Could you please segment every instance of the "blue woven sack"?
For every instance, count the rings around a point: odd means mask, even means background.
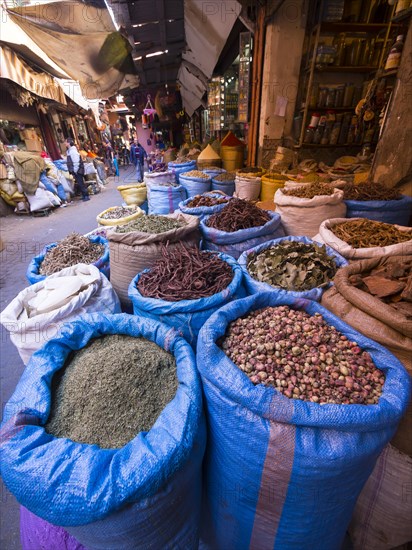
[[[176,186],[168,185],[163,185],[152,183],[147,183],[148,205],[148,213],[160,215],[170,214],[177,210],[180,202],[186,198],[186,190],[180,185]]]
[[[403,194],[401,198],[397,200],[379,201],[367,201],[345,200],[347,208],[346,218],[354,218],[358,217],[365,218],[386,223],[395,224],[403,226],[408,226],[410,222],[412,214],[412,198]]]
[[[216,167],[209,167],[211,168],[207,168],[200,170],[206,174],[213,180],[214,177],[223,173],[226,173],[226,170],[222,168]]]
[[[188,161],[183,163],[178,163],[173,161],[168,163],[168,170],[170,170],[175,174],[176,182],[176,183],[180,183],[180,174],[196,169],[196,162],[197,161],[193,160],[192,161]]]
[[[193,350],[173,329],[157,322],[124,314],[107,316],[95,314],[64,326],[60,337],[50,341],[40,350],[33,355],[4,411],[4,419],[1,429],[2,444],[0,454],[3,480],[10,491],[23,506],[39,517],[53,524],[62,526],[78,541],[89,549],[121,550],[155,548],[182,548],[197,549],[201,494],[201,467],[206,438],[200,379],[197,371]],[[127,444],[117,449],[103,449],[97,446],[74,442],[66,438],[56,438],[44,430],[51,407],[51,386],[53,374],[62,368],[70,352],[85,347],[91,339],[105,334],[120,334],[148,338],[176,357],[178,385],[176,396],[164,409],[148,432],[141,432]]]
[[[222,252],[238,259],[243,252],[259,244],[285,235],[281,222],[280,215],[274,212],[268,212],[271,219],[262,226],[255,227],[232,232],[226,232],[211,228],[206,225],[207,217],[200,221],[200,229],[202,236],[202,249]]]
[[[399,361],[383,347],[357,332],[316,302],[303,299],[298,300],[265,292],[226,305],[209,318],[200,332],[197,347],[197,363],[202,378],[209,431],[205,467],[204,501],[202,537],[212,548],[240,550],[252,548],[263,549],[340,549],[358,496],[383,448],[393,436],[408,403],[410,390],[409,376]],[[320,313],[326,321],[370,353],[374,362],[386,374],[383,392],[377,405],[356,405],[320,404],[287,398],[273,388],[254,384],[225,354],[216,343],[225,335],[228,324],[256,309],[286,304],[295,309],[302,309],[311,314]]]
[[[221,211],[227,204],[227,202],[213,206],[205,206],[193,207],[191,208],[187,206],[193,199],[193,197],[179,203],[179,210],[184,213],[190,215],[196,216],[200,218],[200,220],[208,216]],[[219,193],[208,192],[203,195],[209,196],[213,198],[223,198],[230,199],[230,197],[223,195]]]
[[[212,178],[212,190],[219,190],[223,192],[227,195],[229,196],[233,196],[235,189],[235,179],[236,175],[234,171],[233,174],[233,179],[216,179],[216,176]],[[228,175],[229,177],[229,172]]]
[[[248,258],[251,254],[256,253],[258,254],[266,249],[279,244],[285,241],[294,242],[300,242],[306,244],[319,244],[306,237],[301,237],[289,236],[269,241],[248,250],[243,253],[238,260],[239,264],[243,270],[245,286],[249,294],[254,294],[267,291],[275,292],[279,295],[289,296],[296,299],[303,298],[320,301],[324,291],[332,285],[332,282],[322,287],[313,288],[305,291],[288,291],[257,280],[250,275],[247,268]],[[348,265],[348,261],[333,249],[325,245],[328,256],[333,257],[338,268]]]
[[[211,179],[200,178],[188,176],[181,174],[179,178],[181,185],[185,188],[186,192],[188,198],[192,198],[196,195],[203,194],[211,190]]]
[[[129,287],[129,297],[133,304],[133,313],[138,316],[151,318],[164,323],[172,327],[189,342],[192,346],[196,346],[199,331],[209,317],[223,305],[236,299],[246,297],[246,292],[243,285],[243,276],[241,268],[233,258],[219,253],[219,257],[230,265],[234,273],[233,279],[226,289],[212,296],[198,299],[174,302],[142,296],[137,287],[141,274],[151,270],[145,270],[133,279]]]
[[[40,254],[36,256],[31,260],[26,273],[26,277],[30,284],[34,284],[43,280],[47,277],[39,273],[41,265],[47,252],[59,243],[51,243],[53,244],[46,245]],[[102,244],[105,248],[104,255],[91,265],[95,266],[108,278],[110,278],[110,270],[109,247],[108,240],[101,236],[87,236],[92,243]]]

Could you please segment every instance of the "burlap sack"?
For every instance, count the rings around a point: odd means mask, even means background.
[[[342,190],[335,189],[333,195],[328,195],[316,196],[310,199],[286,195],[284,194],[283,189],[278,189],[275,194],[274,199],[276,206],[276,211],[281,217],[283,225],[287,235],[298,236],[306,236],[312,238],[318,233],[321,223],[329,218],[342,217],[346,215],[346,206],[343,200],[344,195]]]
[[[410,491],[410,485],[412,477],[412,459],[389,444],[381,454],[372,473],[358,498],[349,528],[349,532],[353,545],[354,550],[388,550],[399,547],[412,540],[412,501]]]
[[[174,245],[179,242],[190,245],[198,246],[200,240],[199,225],[199,217],[176,213],[166,216],[187,223],[183,227],[160,234],[151,234],[139,232],[119,233],[114,228],[107,232],[110,249],[110,263],[111,269],[110,280],[121,302],[123,307],[131,309],[131,302],[128,296],[128,287],[133,278],[144,269],[152,267],[161,256],[160,251],[160,243]]]
[[[381,247],[359,248],[354,248],[346,242],[337,237],[332,230],[337,225],[349,221],[347,218],[337,218],[323,221],[319,228],[319,232],[313,239],[317,241],[326,244],[337,251],[344,257],[348,259],[358,260],[372,258],[380,256],[393,256],[397,255],[404,256],[412,253],[412,231],[409,227],[394,225],[398,230],[406,232],[411,232],[411,240],[402,243]],[[359,220],[364,218],[351,218],[350,221]]]
[[[353,286],[349,281],[350,276],[370,271],[379,266],[404,261],[412,256],[382,256],[364,260],[360,260],[338,270],[334,280],[334,285],[323,294],[321,304],[357,330],[385,347],[395,355],[403,364],[412,377],[412,321],[405,315],[368,293]],[[401,451],[412,456],[412,404],[410,404],[407,412],[399,425],[397,432],[391,442],[395,446]]]

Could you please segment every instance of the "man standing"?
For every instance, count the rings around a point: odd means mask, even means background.
[[[136,176],[139,182],[143,182],[143,175],[144,159],[147,158],[147,154],[145,150],[139,142],[137,138],[135,138],[131,146],[130,151],[130,161],[135,165],[136,169]]]
[[[73,175],[78,186],[82,194],[82,201],[89,201],[90,199],[87,189],[84,182],[84,164],[76,147],[72,139],[68,138],[66,141],[67,151],[67,165],[69,173]]]
[[[103,144],[104,150],[104,163],[107,169],[107,175],[110,176],[114,175],[115,171],[114,172],[113,159],[113,149],[110,142],[106,140]]]

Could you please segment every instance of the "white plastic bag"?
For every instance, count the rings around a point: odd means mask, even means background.
[[[25,194],[29,203],[31,212],[45,209],[53,207],[54,205],[50,200],[48,193],[45,189],[38,187],[34,195]]]
[[[248,200],[257,200],[259,197],[261,189],[261,177],[244,177],[237,174],[235,178],[235,191],[233,196],[241,199]]]
[[[343,200],[344,194],[342,190],[334,189],[333,195],[320,195],[310,199],[297,197],[290,195],[285,195],[282,189],[278,189],[275,194],[274,200],[276,207],[275,211],[280,214],[283,225],[287,235],[298,236],[306,236],[312,238],[318,233],[320,225],[323,221],[331,218],[344,217],[346,213],[346,205]]]
[[[381,247],[359,248],[354,248],[346,242],[338,238],[332,231],[333,227],[341,223],[357,220],[362,220],[365,218],[350,218],[350,220],[343,218],[327,219],[320,225],[319,232],[314,238],[315,241],[325,244],[334,249],[347,259],[366,259],[384,255],[388,256],[401,255],[408,255],[412,254],[412,232],[411,228],[402,226],[394,225],[399,231],[411,232],[411,240],[397,244]]]
[[[18,350],[23,361],[26,365],[32,354],[39,349],[49,340],[59,335],[64,323],[72,321],[82,316],[86,313],[101,312],[106,314],[115,313],[120,313],[120,304],[117,296],[107,278],[94,265],[78,264],[49,276],[42,281],[24,289],[17,296],[3,311],[0,315],[0,322],[10,333],[11,340]],[[80,286],[76,279],[80,281]]]

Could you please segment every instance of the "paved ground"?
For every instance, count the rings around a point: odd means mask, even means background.
[[[0,219],[0,235],[5,247],[0,254],[1,263],[0,270],[0,312],[23,289],[29,285],[24,274],[32,257],[40,252],[44,245],[59,240],[72,231],[84,234],[97,227],[96,216],[106,208],[122,204],[122,198],[116,187],[121,184],[135,181],[132,168],[122,168],[119,178],[109,178],[109,183],[101,193],[91,197],[90,201],[84,203],[78,200],[68,207],[54,209],[48,217],[17,216],[13,214]],[[1,326],[0,384],[1,414],[25,367],[6,330]],[[19,508],[15,499],[1,483],[0,508],[0,549],[5,550],[20,550],[19,523]]]

